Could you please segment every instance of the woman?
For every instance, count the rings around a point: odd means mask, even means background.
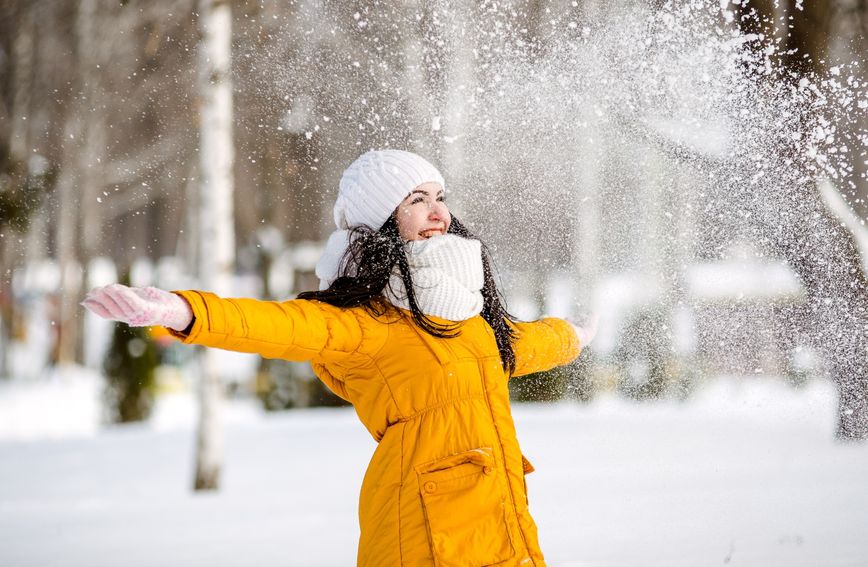
[[[301,293],[298,299],[280,302],[220,298],[201,291],[167,292],[153,288],[129,288],[117,285],[94,289],[82,303],[98,315],[136,325],[164,325],[185,342],[252,353],[267,357],[310,361],[318,377],[335,393],[350,402],[378,444],[361,488],[358,564],[364,567],[442,565],[544,566],[535,524],[529,513],[524,475],[534,469],[520,452],[509,404],[507,379],[565,364],[579,355],[580,345],[592,339],[595,327],[578,328],[559,318],[526,323],[513,321],[504,308],[493,279],[487,250],[449,211],[444,201],[445,182],[435,167],[416,154],[387,149],[363,154],[343,173],[333,214],[337,226],[316,269],[321,291]]]

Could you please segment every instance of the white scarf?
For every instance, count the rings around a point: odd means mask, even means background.
[[[479,314],[483,307],[482,290],[484,279],[480,241],[450,234],[406,242],[405,247],[417,304],[424,314],[452,321],[462,321]],[[383,294],[393,305],[405,309],[410,309],[404,284],[397,265]]]

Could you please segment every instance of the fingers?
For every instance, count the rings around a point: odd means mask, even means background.
[[[111,285],[95,288],[88,293],[85,299],[81,304],[100,317],[117,320],[133,325],[137,325],[143,310],[142,301],[132,292],[131,288],[118,284]]]
[[[104,318],[118,320],[124,320],[124,313],[107,291],[107,286],[95,288],[89,292],[85,299],[81,304],[98,315]]]
[[[138,297],[133,293],[129,287],[118,284],[112,284],[103,288],[108,299],[114,303],[122,314],[125,321],[129,322],[134,319],[141,310],[141,306],[135,304],[139,303]]]
[[[93,313],[103,318],[108,319],[115,319],[114,315],[102,305],[98,300],[87,298],[79,303]]]

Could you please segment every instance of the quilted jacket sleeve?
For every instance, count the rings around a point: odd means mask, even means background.
[[[354,310],[337,308],[320,302],[304,300],[264,301],[246,298],[222,298],[210,293],[198,291],[175,291],[190,303],[195,319],[189,334],[169,331],[185,343],[195,344],[242,352],[255,353],[267,358],[278,358],[295,361],[338,362],[359,351],[365,340],[365,333]]]
[[[546,318],[536,321],[515,323],[514,327],[518,335],[518,340],[513,344],[516,358],[516,369],[513,376],[519,376],[550,369],[570,362],[577,358],[581,350],[579,341],[573,328],[566,320],[555,318]]]

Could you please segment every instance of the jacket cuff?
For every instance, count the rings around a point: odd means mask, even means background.
[[[202,331],[208,320],[208,314],[207,303],[203,293],[193,290],[171,292],[181,297],[189,303],[193,313],[193,319],[190,325],[182,331],[178,331],[167,327],[165,327],[170,334],[186,344],[191,344]]]

